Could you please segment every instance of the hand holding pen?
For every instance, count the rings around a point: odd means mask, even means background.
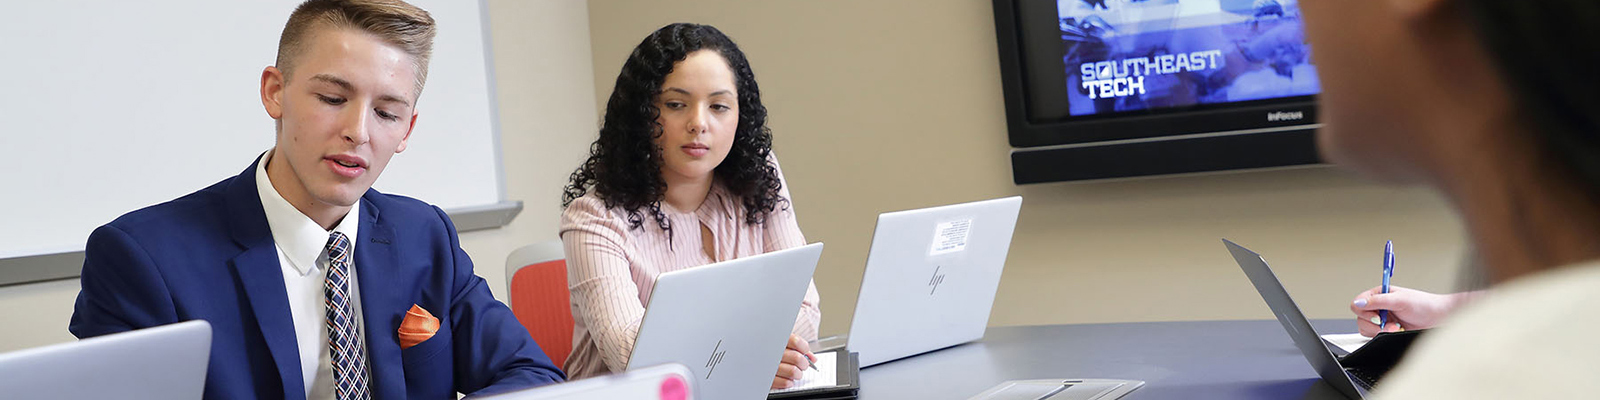
[[[1438,294],[1392,285],[1394,262],[1392,244],[1386,244],[1385,261],[1385,271],[1381,284],[1357,295],[1349,308],[1357,317],[1357,326],[1362,335],[1370,337],[1382,332],[1427,329],[1434,327],[1457,308],[1480,296],[1483,292],[1469,292]]]
[[[791,335],[770,388],[774,390],[790,388],[803,378],[805,369],[817,370],[815,365],[816,359],[807,342],[795,335]]]
[[[1365,336],[1371,337],[1381,332],[1392,332],[1401,330],[1402,325],[1412,327],[1410,321],[1402,321],[1411,318],[1401,316],[1401,312],[1408,312],[1414,306],[1429,300],[1426,296],[1438,296],[1429,293],[1391,286],[1394,263],[1392,241],[1388,241],[1385,246],[1382,275],[1380,286],[1369,289],[1357,295],[1351,306],[1351,311],[1357,315],[1359,332]],[[1388,324],[1391,314],[1395,316],[1396,322],[1392,328]]]

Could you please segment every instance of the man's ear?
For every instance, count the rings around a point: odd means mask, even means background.
[[[398,154],[402,152],[407,148],[409,139],[413,131],[419,114],[414,111],[404,137],[402,139],[396,148],[395,153]]]
[[[282,71],[274,66],[269,66],[263,69],[261,80],[261,97],[264,107],[271,118],[277,120],[282,118],[283,114],[282,98],[285,86],[285,77]]]

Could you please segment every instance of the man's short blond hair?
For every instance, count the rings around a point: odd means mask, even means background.
[[[306,43],[318,29],[333,28],[351,28],[371,34],[411,55],[415,59],[416,80],[414,96],[419,96],[426,79],[432,44],[436,31],[435,21],[427,11],[400,0],[309,0],[300,4],[292,13],[280,37],[276,65],[284,74],[286,78],[292,74],[298,57],[305,52]]]

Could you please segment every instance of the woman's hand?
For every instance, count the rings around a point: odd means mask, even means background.
[[[790,388],[802,377],[805,370],[810,367],[814,357],[806,341],[795,335],[791,335],[777,371],[770,388],[773,390]]]
[[[1404,329],[1414,330],[1432,328],[1477,292],[1466,292],[1441,295],[1392,285],[1390,293],[1381,293],[1381,287],[1375,287],[1358,294],[1350,306],[1351,311],[1356,314],[1359,331],[1364,336],[1371,337],[1381,332],[1395,332]],[[1378,310],[1389,310],[1388,324],[1380,330]]]

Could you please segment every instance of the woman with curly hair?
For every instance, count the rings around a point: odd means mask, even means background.
[[[782,176],[771,150],[772,138],[753,73],[742,51],[727,37],[712,26],[679,23],[663,27],[642,40],[624,64],[606,108],[600,133],[587,160],[572,174],[563,197],[564,209],[560,231],[567,259],[575,325],[573,350],[563,369],[575,380],[625,369],[656,277],[663,273],[804,245]],[[771,384],[774,389],[790,387],[809,365],[810,351],[805,342],[816,339],[820,315],[814,282],[799,306],[788,348]]]

